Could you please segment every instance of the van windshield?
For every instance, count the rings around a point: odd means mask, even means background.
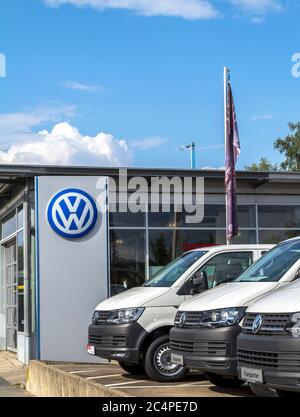
[[[295,241],[289,241],[278,245],[273,249],[268,252],[248,269],[238,278],[233,282],[278,282],[289,269],[294,265],[296,261],[300,259],[300,239]]]
[[[158,272],[145,282],[144,287],[170,287],[200,258],[208,252],[206,251],[192,251],[184,254],[167,265],[163,269]]]

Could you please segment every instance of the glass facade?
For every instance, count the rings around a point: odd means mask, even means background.
[[[14,210],[6,216],[3,220],[1,224],[1,240],[6,238],[15,233],[17,229],[17,214],[16,210]]]
[[[7,347],[13,349],[17,347],[17,332],[24,333],[24,244],[24,213],[23,204],[20,204],[5,217],[1,223],[1,245],[3,249],[4,257],[4,290],[6,294],[6,311],[7,341]]]
[[[167,264],[179,256],[184,252],[204,246],[226,244],[226,210],[224,204],[205,204],[204,217],[203,221],[198,225],[186,223],[185,219],[187,212],[177,213],[174,204],[169,212],[161,212],[155,213],[149,212],[133,214],[129,213],[110,213],[110,255],[112,294],[124,289],[139,285],[145,280],[155,274]],[[234,239],[233,244],[253,244],[257,243],[274,244],[286,239],[300,235],[300,206],[293,206],[244,204],[238,206],[238,214],[240,229],[240,235]]]
[[[145,239],[145,230],[134,230],[130,229],[126,230],[122,229],[120,230],[112,229],[110,232],[110,268],[111,290],[112,295],[113,295],[130,288],[142,285],[145,279],[146,269],[146,264],[145,260],[146,256]]]

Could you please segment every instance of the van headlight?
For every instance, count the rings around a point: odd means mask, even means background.
[[[299,338],[300,336],[300,312],[296,312],[298,313],[293,313],[290,319],[288,325],[287,323],[286,328],[285,330],[290,333],[295,337]]]
[[[110,311],[107,318],[107,323],[112,324],[124,324],[134,322],[138,320],[142,314],[144,310],[144,308],[128,308],[130,309],[125,309]]]
[[[233,326],[239,323],[245,315],[246,309],[245,307],[241,308],[230,308],[207,311],[202,313],[199,324],[204,327],[213,328],[226,327]]]

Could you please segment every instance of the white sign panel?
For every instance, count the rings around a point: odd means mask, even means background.
[[[104,177],[68,177],[49,176],[36,178],[36,202],[37,224],[36,242],[37,246],[37,272],[38,298],[37,302],[38,332],[40,360],[69,361],[91,361],[91,357],[86,352],[86,345],[88,341],[88,329],[95,306],[101,301],[108,297],[108,236],[107,213],[104,209],[107,196],[107,189],[108,179]]]

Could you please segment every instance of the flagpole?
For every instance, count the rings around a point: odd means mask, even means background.
[[[225,145],[226,147],[227,129],[227,104],[228,86],[228,75],[230,71],[227,67],[224,67],[224,129],[225,141]]]
[[[225,154],[226,156],[226,151],[227,133],[227,109],[228,89],[228,75],[230,72],[230,70],[226,67],[224,67],[224,133],[225,149]],[[226,241],[227,245],[230,245],[231,241],[227,239],[227,235],[226,237]],[[226,211],[226,217],[227,215],[227,209]],[[227,233],[227,228],[226,230],[226,235]],[[227,226],[227,222],[226,220],[226,224]]]

